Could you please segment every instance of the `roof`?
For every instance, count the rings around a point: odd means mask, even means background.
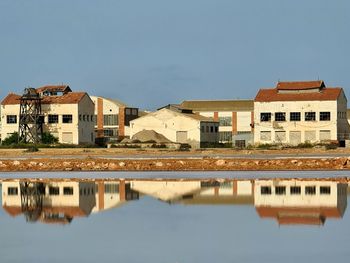
[[[59,96],[43,96],[41,102],[43,104],[74,104],[79,103],[82,98],[88,93],[84,92],[70,92]],[[20,104],[19,98],[20,100],[21,96],[16,94],[10,93],[5,97],[1,103],[1,105],[13,105]]]
[[[316,80],[318,81],[302,81],[284,82],[278,82],[276,86],[277,89],[280,90],[304,90],[311,89],[324,88],[325,86],[324,81],[320,80]]]
[[[101,99],[110,101],[117,105],[119,107],[128,107],[128,105],[121,101],[117,99],[113,99],[100,96],[91,96],[90,95],[91,99],[95,99],[96,97],[96,99],[100,98]]]
[[[2,100],[1,105],[15,105],[20,103],[19,100],[21,96],[18,95],[13,93],[10,93]]]
[[[43,86],[36,89],[37,92],[40,93],[45,91],[54,92],[66,92],[64,91],[70,92],[72,91],[68,85],[45,85],[47,86]]]
[[[321,89],[323,90],[316,92],[294,93],[278,93],[278,88],[268,89],[260,89],[257,94],[255,98],[255,102],[262,102],[285,101],[324,101],[337,100],[343,89],[338,87],[336,88],[327,88],[329,87]]]
[[[181,108],[186,109],[191,109],[194,111],[253,111],[254,104],[254,100],[189,100],[187,101],[183,101],[180,105]]]

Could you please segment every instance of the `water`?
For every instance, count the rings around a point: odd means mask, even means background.
[[[348,194],[348,172],[256,172],[160,173],[46,173],[43,180],[43,173],[2,173],[0,221],[0,262],[186,262],[312,262],[347,261],[350,255],[350,218],[347,210]]]

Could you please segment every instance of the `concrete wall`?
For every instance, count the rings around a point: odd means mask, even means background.
[[[93,119],[95,105],[88,95],[85,95],[81,100],[79,103],[78,108],[79,119],[82,119],[78,122],[79,136],[79,143],[86,143],[93,144],[95,140],[94,123],[94,117]]]
[[[321,141],[320,135],[321,131],[330,131],[330,140],[337,140],[337,101],[284,101],[280,102],[254,102],[254,143],[279,143],[294,144],[290,139],[294,132],[300,132],[301,137],[299,144],[306,141],[317,142]],[[319,121],[319,112],[331,112],[331,121]],[[265,122],[260,122],[260,113],[264,113],[266,112],[271,112],[272,114],[271,121]],[[316,121],[305,121],[304,117],[306,112],[316,112]],[[275,121],[275,112],[286,112],[286,121]],[[290,121],[290,112],[301,112],[301,121]],[[271,136],[271,140],[268,140],[261,138],[262,132],[270,132]],[[306,140],[311,136],[306,132],[314,132],[314,139]],[[285,139],[280,139],[283,138],[283,132],[285,132]]]

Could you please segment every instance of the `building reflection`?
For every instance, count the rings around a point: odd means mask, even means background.
[[[329,180],[325,179],[257,179],[253,180],[235,179],[141,179],[103,179],[89,180],[67,179],[41,180],[36,179],[26,180],[6,180],[2,182],[2,207],[11,216],[23,215],[28,222],[37,222],[59,224],[68,224],[76,217],[86,217],[93,213],[97,213],[107,210],[114,209],[145,196],[149,196],[161,201],[174,205],[243,205],[254,206],[259,217],[263,219],[273,219],[280,225],[323,225],[327,219],[337,219],[342,218],[347,206],[348,183],[346,179]]]

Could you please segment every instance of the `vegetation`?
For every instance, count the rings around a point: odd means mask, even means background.
[[[50,133],[48,132],[44,132],[42,135],[42,143],[45,144],[53,144],[58,143],[58,138],[54,136]]]

